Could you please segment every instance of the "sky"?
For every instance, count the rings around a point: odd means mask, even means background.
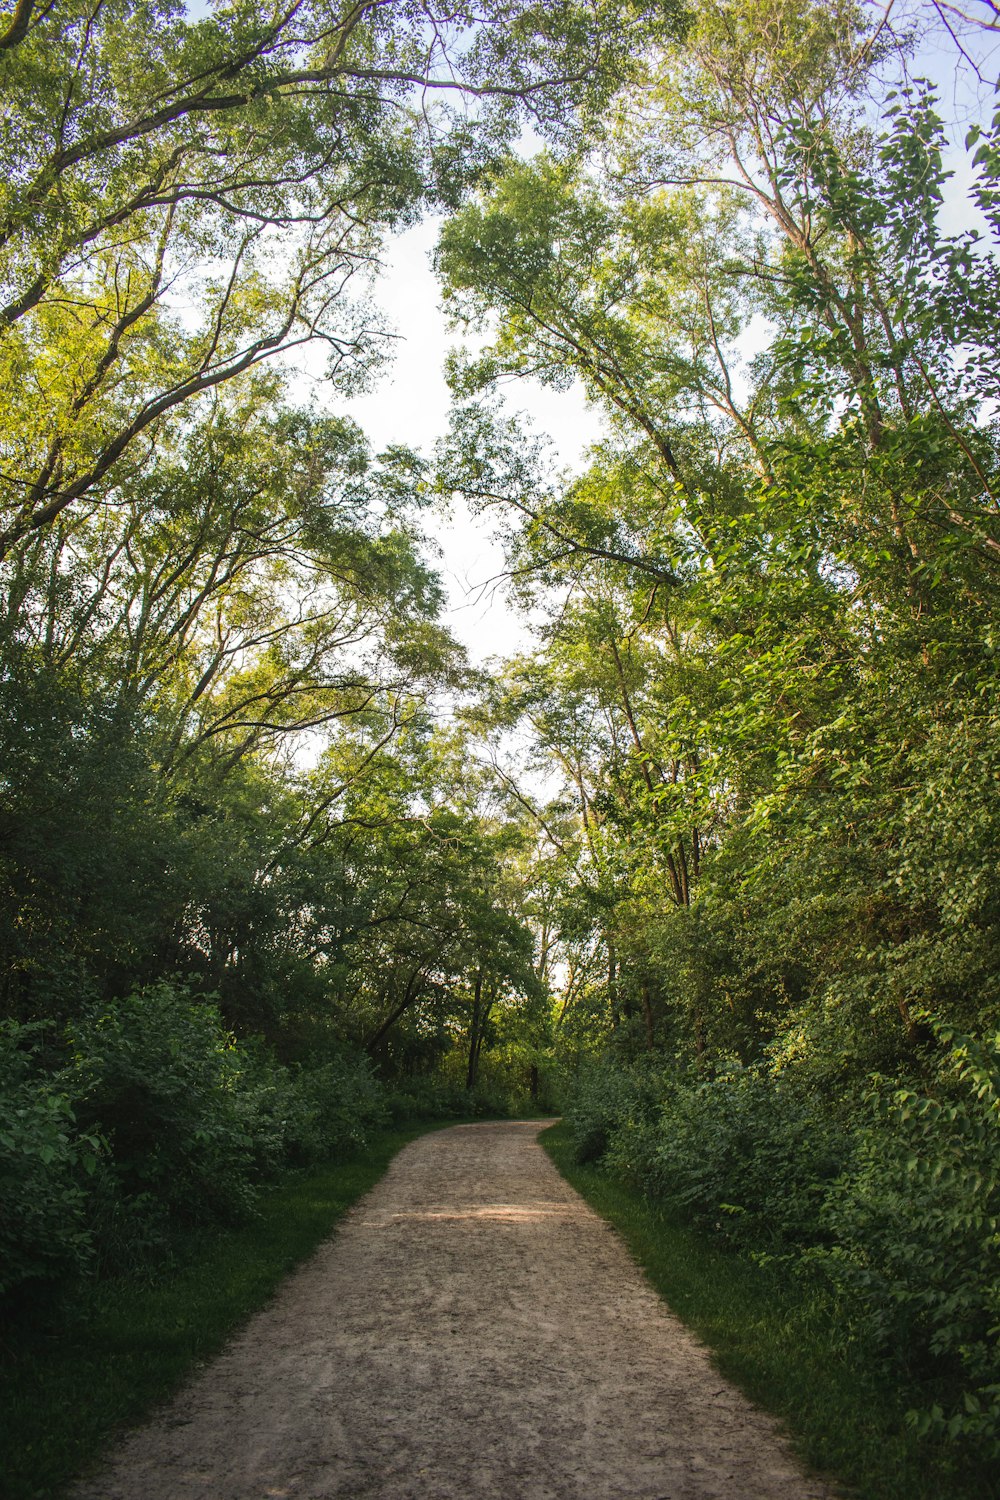
[[[401,443],[429,455],[436,440],[447,432],[450,397],[443,373],[446,352],[462,340],[449,330],[440,305],[441,293],[430,263],[441,221],[432,218],[396,237],[387,248],[376,292],[378,303],[399,336],[393,364],[374,392],[337,405],[360,422],[375,450],[389,443]],[[448,597],[447,624],[478,665],[488,658],[512,653],[528,643],[527,629],[506,603],[503,584],[504,554],[486,519],[472,517],[461,500],[454,501],[449,516],[440,512],[428,518],[425,526],[441,549],[440,566]],[[532,381],[520,381],[508,399],[512,409],[529,412],[534,428],[551,439],[560,464],[577,467],[586,448],[601,434],[601,417],[588,406],[580,387],[559,393]]]

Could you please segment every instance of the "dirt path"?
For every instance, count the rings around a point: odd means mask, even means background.
[[[770,1421],[723,1381],[695,1341],[661,1304],[612,1232],[562,1180],[537,1142],[537,1123],[466,1125],[423,1137],[404,1149],[378,1187],[345,1218],[338,1233],[155,1422],[126,1441],[109,1469],[74,1492],[80,1500],[474,1500],[790,1500],[827,1500],[831,1492],[801,1474]]]

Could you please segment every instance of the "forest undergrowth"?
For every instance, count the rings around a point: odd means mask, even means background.
[[[400,1148],[435,1125],[425,1124],[377,1131],[351,1159],[303,1168],[259,1194],[253,1214],[238,1226],[204,1228],[176,1240],[169,1253],[97,1279],[62,1286],[7,1310],[0,1332],[4,1356],[0,1387],[4,1437],[3,1491],[5,1500],[54,1500],[104,1451],[113,1437],[141,1422],[226,1342],[252,1314],[265,1305],[279,1283],[331,1233],[342,1214],[376,1183]]]
[[[862,1500],[933,1500],[946,1495],[956,1500],[992,1499],[999,1493],[992,1455],[957,1446],[940,1432],[917,1431],[907,1413],[925,1406],[940,1382],[934,1372],[916,1369],[894,1358],[872,1358],[872,1349],[844,1334],[849,1307],[818,1284],[803,1280],[787,1261],[761,1258],[719,1236],[714,1225],[694,1222],[673,1204],[651,1196],[593,1164],[579,1164],[568,1122],[545,1132],[541,1141],[565,1177],[618,1231],[649,1279],[671,1308],[707,1345],[720,1372],[780,1419],[802,1461]]]

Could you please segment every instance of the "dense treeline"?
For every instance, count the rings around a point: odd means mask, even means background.
[[[344,8],[318,2],[271,15],[237,4],[192,21],[165,7],[19,6],[0,44],[6,98],[0,216],[4,381],[0,646],[0,981],[3,987],[3,1287],[124,1261],[168,1239],[176,1224],[245,1212],[260,1178],[356,1142],[391,1109],[495,1107],[541,1089],[571,1116],[578,1149],[749,1254],[785,1262],[827,1298],[835,1331],[922,1389],[913,1425],[976,1445],[1000,1442],[1000,1053],[998,376],[1000,119],[989,106],[967,137],[971,186],[963,205],[949,180],[956,150],[914,49],[934,10],[905,19],[851,3],[727,0],[703,6],[490,3],[471,19],[405,3]],[[447,211],[437,258],[449,312],[490,344],[452,361],[454,428],[435,460],[396,448],[376,455],[335,403],[377,364],[382,340],[360,280],[385,235],[429,207]],[[501,521],[517,590],[539,624],[536,647],[483,681],[448,634],[421,530],[435,492],[458,492]],[[557,473],[497,394],[522,374],[587,390],[604,432],[579,474]],[[305,341],[328,352],[329,401],[304,408],[289,377],[288,349]]]
[[[2,410],[0,482],[0,992],[3,996],[0,1293],[82,1271],[112,1271],[168,1245],[179,1228],[247,1212],[261,1178],[347,1149],[391,1114],[486,1109],[481,1063],[494,1045],[517,1053],[509,1094],[529,1094],[533,1043],[510,1035],[510,1018],[542,1004],[522,895],[527,885],[521,829],[492,812],[449,714],[472,681],[461,650],[441,623],[442,593],[421,530],[431,486],[423,459],[398,447],[376,455],[335,404],[377,370],[388,341],[370,292],[381,242],[428,207],[452,204],[505,152],[525,121],[555,142],[606,96],[627,29],[614,7],[498,3],[477,22],[425,4],[233,3],[202,14],[169,4],[27,3],[0,26],[0,242]],[[306,344],[313,404],[298,397]]]
[[[500,1010],[538,1006],[529,930],[518,908],[521,832],[487,816],[454,735],[433,727],[434,700],[463,686],[462,653],[437,622],[438,587],[419,557],[398,465],[371,462],[353,429],[262,404],[236,424],[217,401],[182,455],[148,464],[135,507],[129,490],[17,553],[17,600],[3,641],[3,878],[0,923],[5,1008],[4,1287],[71,1265],[112,1267],[181,1224],[246,1211],[254,1181],[361,1141],[370,1126],[423,1107],[475,1113],[479,1054]],[[426,1097],[425,1075],[454,1052],[450,1081]],[[204,441],[213,467],[199,474],[194,452]],[[525,1056],[514,1088],[526,1094],[530,1063]]]
[[[933,87],[912,74],[906,40],[865,7],[731,1],[699,10],[612,103],[595,146],[571,162],[546,154],[513,165],[444,227],[438,258],[453,313],[472,327],[491,317],[492,345],[452,371],[459,406],[448,457],[451,479],[483,507],[513,506],[512,557],[525,593],[549,612],[536,655],[512,662],[491,697],[494,723],[523,726],[535,764],[560,768],[562,793],[535,815],[554,900],[564,984],[554,1026],[578,1148],[754,1255],[781,1258],[828,1290],[838,1338],[863,1343],[926,1391],[917,1428],[995,1443],[1000,1437],[999,1263],[1000,1121],[997,618],[1000,601],[996,345],[999,313],[996,120],[969,133],[973,186],[955,229],[947,229],[948,139]],[[524,372],[558,383],[576,377],[605,416],[606,433],[582,474],[555,477],[491,396],[502,381]]]

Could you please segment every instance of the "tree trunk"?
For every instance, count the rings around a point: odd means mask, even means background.
[[[652,1051],[655,1046],[654,1023],[650,987],[648,979],[644,977],[641,984],[641,989],[644,1023],[645,1021],[646,1042],[647,1050]]]
[[[610,930],[606,929],[605,933],[608,970],[608,988],[611,1024],[616,1029],[620,1021],[619,1004],[619,994],[617,978],[617,960],[614,936]]]
[[[407,983],[402,1000],[391,1010],[389,1014],[364,1044],[367,1054],[372,1055],[376,1046],[416,999],[419,992],[419,982],[423,972],[418,968],[411,975]]]
[[[481,1015],[483,982],[484,976],[481,966],[477,971],[470,1028],[468,1066],[467,1071],[466,1088],[470,1090],[475,1086],[477,1080],[483,1020]]]

